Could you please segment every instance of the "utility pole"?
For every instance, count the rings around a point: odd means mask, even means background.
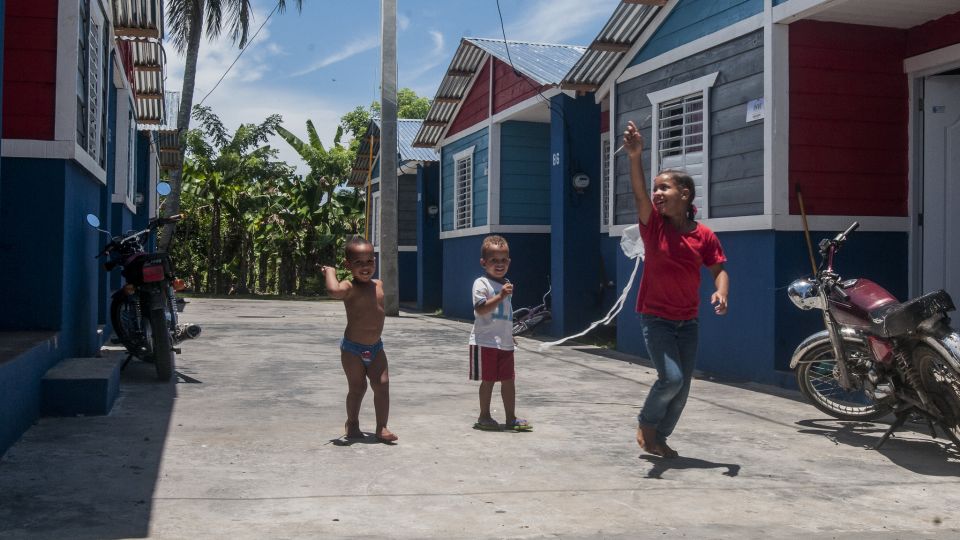
[[[389,316],[399,316],[398,237],[398,219],[397,206],[398,198],[397,159],[397,79],[396,34],[396,0],[382,0],[381,63],[381,118],[380,141],[380,219],[380,278],[383,282],[385,314]]]

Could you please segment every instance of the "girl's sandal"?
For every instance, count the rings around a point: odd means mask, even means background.
[[[533,426],[525,419],[517,418],[507,427],[512,430],[518,432],[528,432],[533,430]]]

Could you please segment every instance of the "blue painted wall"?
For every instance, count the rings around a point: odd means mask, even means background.
[[[2,197],[0,208],[0,230],[4,231],[0,243],[0,295],[5,305],[18,306],[16,310],[0,309],[0,330],[59,330],[62,300],[64,224],[63,219],[65,161],[59,160],[8,158],[2,158]]]
[[[551,332],[555,335],[567,335],[581,331],[600,316],[603,305],[600,284],[600,272],[602,256],[600,238],[600,200],[601,196],[600,167],[600,111],[591,94],[575,100],[563,94],[551,98],[551,108],[555,120],[551,125],[551,153],[555,158],[551,169],[551,272],[553,287],[551,310],[553,314]],[[586,190],[579,192],[573,189],[571,177],[578,172],[586,173],[592,180]]]
[[[442,307],[445,317],[473,320],[471,293],[473,281],[484,273],[480,265],[480,246],[485,235],[443,240],[443,292]],[[547,277],[550,272],[550,235],[540,234],[522,234],[500,233],[509,243],[512,261],[507,277],[515,286],[513,305],[515,309],[539,304],[547,288]],[[467,336],[463,336],[466,345]]]
[[[417,269],[417,252],[404,251],[398,253],[399,301],[412,303],[417,301],[418,272]]]
[[[418,166],[417,181],[418,200],[417,205],[417,309],[421,311],[432,312],[441,307],[442,301],[442,243],[439,239],[439,213],[433,216],[429,216],[428,209],[431,205],[439,207],[440,202],[439,183],[439,163]]]
[[[787,2],[789,0],[773,0],[773,5],[776,6]]]
[[[97,213],[100,207],[102,184],[74,162],[60,160],[5,158],[2,163],[3,198],[0,203],[0,227],[5,233],[0,250],[0,297],[14,309],[0,310],[0,330],[46,331],[51,338],[0,365],[0,452],[6,449],[35,419],[39,410],[39,380],[48,369],[65,357],[92,356],[99,348],[97,326],[100,307],[99,267],[93,257],[98,251],[100,244],[99,234],[87,225],[84,218],[87,213]]]
[[[488,224],[487,200],[488,176],[488,130],[485,128],[441,148],[442,172],[442,194],[443,198],[441,207],[442,231],[454,230],[454,209],[455,189],[454,177],[455,173],[453,155],[469,147],[474,146],[473,165],[473,226],[482,226]]]
[[[699,369],[729,378],[789,386],[793,385],[793,374],[788,371],[789,360],[795,347],[808,335],[823,329],[820,311],[800,311],[787,299],[785,288],[791,281],[811,273],[802,232],[746,231],[717,233],[730,261],[726,265],[731,278],[730,312],[722,318],[713,314],[709,299],[714,289],[710,273],[703,269],[701,291]],[[865,277],[877,282],[901,299],[906,298],[908,241],[906,233],[855,233],[837,260],[836,267],[844,277]],[[617,347],[623,352],[646,356],[639,319],[635,311],[638,278],[632,286],[630,296],[618,318]],[[618,257],[619,287],[623,286],[633,266],[621,253]],[[830,233],[812,232],[815,242]],[[885,262],[877,266],[878,256]]]
[[[522,122],[504,122],[500,128],[500,224],[512,224],[525,225],[550,223],[550,201],[551,179],[550,157],[551,153],[551,125],[546,123]]]
[[[636,65],[685,44],[720,30],[763,11],[763,0],[680,0],[654,34],[641,49],[630,65]]]

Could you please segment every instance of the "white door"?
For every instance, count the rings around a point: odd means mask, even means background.
[[[960,76],[935,76],[925,79],[924,103],[923,218],[922,293],[944,288],[954,298],[955,302],[960,303]]]

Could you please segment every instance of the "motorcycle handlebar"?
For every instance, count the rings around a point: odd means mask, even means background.
[[[849,234],[853,232],[859,227],[859,221],[854,221],[846,230],[839,234],[834,238],[835,242],[840,242],[844,241]]]

